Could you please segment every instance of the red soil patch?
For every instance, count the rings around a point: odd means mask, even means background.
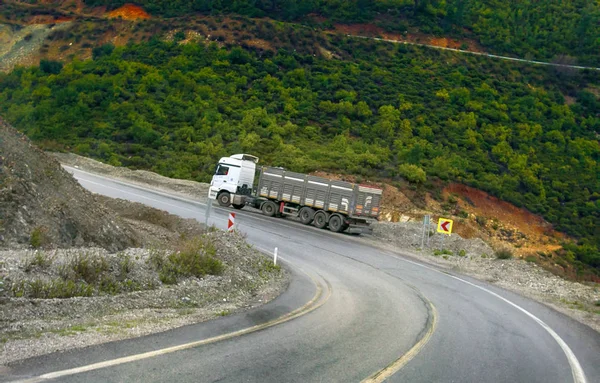
[[[553,230],[552,225],[547,222],[541,217],[521,208],[515,206],[490,195],[480,190],[459,184],[452,184],[445,188],[444,192],[456,194],[466,202],[464,209],[478,216],[497,219],[501,225],[513,227],[528,236],[530,240],[537,239],[542,239],[543,237],[564,238],[564,235]]]
[[[129,20],[148,19],[152,17],[141,7],[134,4],[125,4],[125,5],[108,13],[109,18],[114,18],[121,17],[122,19]]]

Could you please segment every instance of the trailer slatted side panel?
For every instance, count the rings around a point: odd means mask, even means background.
[[[377,216],[379,213],[379,208],[381,200],[383,190],[360,185],[362,186],[358,186],[358,190],[356,202],[355,213],[356,215],[367,216]]]
[[[282,194],[283,184],[283,175],[284,171],[281,169],[273,168],[269,168],[263,170],[259,184],[259,195],[262,197],[277,199],[280,199],[280,194]]]
[[[329,184],[327,180],[321,177],[311,176],[306,176],[305,205],[320,209],[324,209],[327,202],[327,198],[329,190]]]
[[[305,183],[305,175],[300,173],[289,172],[285,171],[283,179],[283,189],[281,199],[283,201],[295,203],[300,204],[301,200],[304,193]]]
[[[329,200],[327,210],[335,212],[348,213],[350,212],[352,199],[354,193],[353,184],[347,182],[341,181],[329,181],[331,186],[330,189]]]

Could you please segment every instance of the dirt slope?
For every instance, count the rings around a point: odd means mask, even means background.
[[[113,251],[135,246],[138,241],[132,229],[120,218],[97,202],[97,198],[84,189],[65,171],[61,168],[58,162],[34,146],[29,139],[15,130],[0,118],[0,248],[21,247],[32,245],[46,247],[97,246]]]

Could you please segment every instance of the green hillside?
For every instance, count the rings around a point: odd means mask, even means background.
[[[572,256],[599,269],[600,219],[600,102],[597,96],[600,85],[599,72],[557,72],[553,69],[502,62],[434,50],[336,37],[331,43],[345,59],[333,60],[286,51],[253,53],[239,48],[228,49],[198,44],[180,45],[158,41],[118,48],[107,46],[94,50],[94,60],[66,64],[44,61],[40,67],[20,68],[0,76],[0,114],[47,149],[67,149],[116,164],[152,170],[168,176],[208,181],[218,157],[238,152],[252,153],[261,157],[261,163],[284,166],[297,171],[332,170],[372,177],[404,178],[416,184],[427,182],[425,176],[462,182],[490,192],[506,200],[542,215],[562,230],[581,239],[581,246],[568,248]]]
[[[390,31],[403,32],[414,27],[425,33],[457,37],[466,36],[474,38],[493,53],[500,53],[539,59],[565,61],[557,56],[566,55],[577,57],[579,63],[600,65],[600,3],[596,0],[512,0],[508,1],[494,0],[275,0],[238,0],[232,1],[214,0],[176,1],[154,0],[84,0],[89,5],[108,5],[111,9],[130,2],[141,5],[152,14],[168,17],[186,15],[193,12],[210,13],[232,13],[255,17],[266,16],[287,21],[308,20],[307,16],[319,15],[335,22],[355,23],[374,22]]]

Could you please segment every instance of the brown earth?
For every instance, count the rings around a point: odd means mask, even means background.
[[[517,227],[524,233],[529,236],[538,238],[545,236],[564,238],[564,236],[553,230],[552,225],[548,223],[542,218],[524,209],[519,208],[507,202],[503,201],[480,190],[460,184],[450,184],[444,190],[445,193],[458,195],[462,199],[461,204],[472,213],[478,216],[484,216],[492,217],[506,224]]]
[[[131,4],[125,4],[125,5],[112,11],[108,13],[108,18],[116,18],[120,17],[123,19],[127,20],[150,19],[151,17],[143,8],[137,5]]]

